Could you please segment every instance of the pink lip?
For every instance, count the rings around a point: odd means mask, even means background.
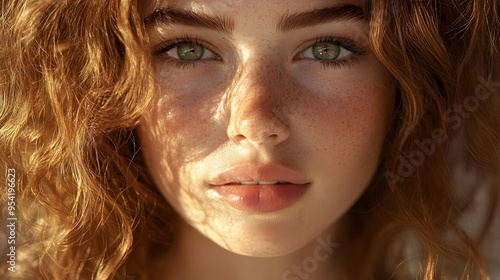
[[[296,171],[281,165],[273,164],[260,165],[250,164],[243,164],[241,165],[237,165],[229,168],[216,175],[210,182],[211,185],[223,185],[242,182],[253,182],[257,181],[268,182],[280,181],[287,182],[294,184],[308,184],[308,179]]]
[[[298,172],[283,166],[274,164],[260,165],[245,164],[235,166],[225,170],[217,175],[210,181],[212,189],[218,193],[230,206],[239,210],[249,212],[274,212],[291,206],[301,198],[309,186],[308,180]],[[281,182],[278,184],[252,185],[241,185],[240,182]]]

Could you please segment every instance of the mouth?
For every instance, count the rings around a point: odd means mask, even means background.
[[[310,184],[306,177],[294,170],[280,165],[272,164],[262,165],[242,164],[229,168],[218,174],[210,181],[210,189],[214,191],[230,206],[240,211],[257,213],[274,212],[287,208],[298,202],[300,198],[304,195]]]
[[[279,181],[267,182],[259,181],[255,181],[257,182],[233,182],[226,185],[281,185],[292,184],[289,182]]]
[[[239,164],[231,167],[215,175],[210,181],[210,185],[215,186],[226,185],[230,184],[235,185],[276,185],[291,184],[300,185],[309,183],[309,180],[301,173],[285,166],[276,164],[257,165],[255,164]]]

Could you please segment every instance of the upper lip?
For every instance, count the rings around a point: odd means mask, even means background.
[[[271,164],[260,165],[256,164],[242,164],[236,165],[224,170],[213,177],[210,181],[210,185],[220,185],[235,184],[243,182],[285,182],[293,184],[307,184],[308,182],[307,178],[300,173],[290,168],[281,165],[269,163]]]

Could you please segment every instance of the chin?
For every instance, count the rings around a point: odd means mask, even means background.
[[[291,231],[284,230],[282,233],[278,232],[264,231],[254,231],[244,232],[235,236],[226,236],[223,242],[215,242],[220,246],[229,251],[235,254],[252,257],[278,257],[290,254],[300,249],[313,240],[316,236],[312,235],[309,239],[303,232],[299,236],[297,230]]]
[[[249,246],[249,245],[246,241],[245,244],[236,244],[230,247],[225,247],[225,249],[235,254],[250,257],[278,257],[290,254],[300,249],[302,247],[296,246],[280,246],[280,244],[259,243],[257,242],[254,244]]]

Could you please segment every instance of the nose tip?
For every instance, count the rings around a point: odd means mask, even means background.
[[[283,119],[270,108],[267,109],[264,107],[259,108],[254,106],[248,110],[250,111],[243,112],[241,111],[235,114],[232,114],[230,123],[228,127],[227,134],[232,141],[237,144],[245,140],[256,144],[265,145],[276,145],[286,140],[289,136],[289,130],[287,125]]]

